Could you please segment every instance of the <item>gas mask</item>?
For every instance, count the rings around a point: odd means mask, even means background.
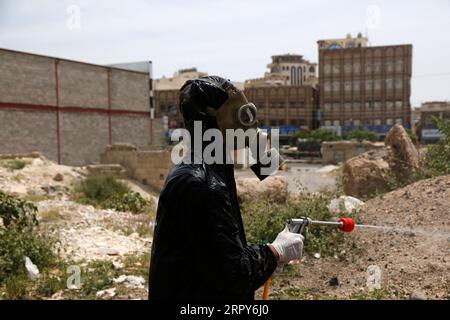
[[[218,108],[207,108],[207,113],[215,118],[217,122],[218,128],[226,139],[227,146],[232,142],[232,148],[226,148],[233,152],[238,150],[242,153],[246,154],[249,149],[248,156],[250,168],[261,181],[278,170],[283,165],[284,161],[277,150],[277,145],[273,144],[267,133],[258,127],[257,114],[257,108],[253,103],[249,102],[243,92],[227,81],[220,86],[227,93],[228,99]],[[272,139],[279,139],[275,135]]]

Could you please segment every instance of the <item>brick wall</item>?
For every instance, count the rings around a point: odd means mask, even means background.
[[[158,123],[151,126],[149,116],[149,73],[124,70],[116,68],[78,62],[3,49],[0,50],[0,153],[13,153],[39,151],[48,158],[68,165],[79,165],[95,163],[100,160],[100,154],[109,143],[130,143],[140,146],[147,146],[153,141],[158,144],[162,141],[158,134],[151,134],[152,127],[159,128]]]

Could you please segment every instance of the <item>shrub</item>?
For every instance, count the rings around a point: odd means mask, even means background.
[[[52,265],[56,262],[56,257],[52,250],[53,241],[47,236],[40,234],[37,229],[38,225],[36,217],[37,208],[33,204],[6,194],[0,191],[0,216],[3,221],[3,227],[0,227],[0,283],[11,280],[10,286],[13,287],[17,284],[11,279],[17,276],[21,276],[26,274],[24,259],[26,255],[37,265],[40,270],[44,269]]]
[[[8,169],[12,171],[15,170],[19,170],[23,169],[26,165],[30,163],[30,161],[14,159],[10,160],[4,160],[0,162],[0,165],[3,167]]]
[[[53,240],[48,237],[41,234],[36,231],[30,232],[18,229],[17,226],[12,225],[7,228],[0,228],[0,283],[12,277],[26,274],[24,259],[27,255],[35,265],[36,264],[40,271],[55,265],[57,258],[52,250]]]
[[[123,194],[117,194],[108,199],[102,203],[102,208],[110,208],[119,211],[129,211],[133,213],[142,213],[149,209],[150,202],[144,199],[139,193],[135,192],[128,192]]]
[[[91,176],[81,182],[75,189],[75,199],[79,202],[85,204],[90,204],[105,209],[113,209],[119,211],[129,211],[135,213],[142,213],[149,209],[151,203],[142,197],[139,193],[131,191],[129,187],[123,183],[110,176]]]
[[[308,139],[322,142],[327,141],[337,141],[342,140],[342,138],[334,132],[330,130],[324,129],[319,129],[321,128],[313,130],[309,133]]]
[[[430,170],[434,175],[443,175],[450,174],[450,120],[446,121],[435,117],[434,121],[443,136],[436,144],[428,146],[428,148],[425,159],[425,165],[426,169]]]
[[[247,237],[250,243],[266,243],[274,240],[279,232],[283,229],[288,220],[302,216],[306,216],[314,220],[331,220],[338,217],[331,214],[328,209],[328,204],[334,195],[327,193],[325,194],[305,194],[304,198],[281,205],[273,204],[266,202],[257,202],[245,203],[242,208],[244,221]],[[339,232],[335,228],[319,227],[312,225],[306,229],[304,233],[305,239],[305,251],[309,253],[314,253],[319,252],[323,255],[332,255],[340,251],[340,246],[344,241],[343,233]]]
[[[32,228],[37,225],[37,221],[36,216],[37,208],[34,204],[18,198],[9,195],[0,191],[0,218],[2,218],[4,226],[7,227],[13,223],[17,228],[21,229],[28,228]]]
[[[341,140],[341,137],[331,130],[319,128],[308,132],[309,131],[302,131],[295,133],[292,137],[293,140],[296,141],[299,139],[310,141],[316,141],[320,142],[327,141],[337,141]]]
[[[92,205],[97,206],[107,200],[119,194],[120,195],[129,192],[129,188],[123,182],[117,181],[114,177],[110,176],[90,176],[82,181],[76,188],[76,192],[80,194],[79,202]]]
[[[379,140],[379,135],[374,132],[373,132],[366,130],[361,129],[357,129],[352,131],[351,131],[347,134],[346,138],[349,140],[355,139],[358,140],[366,140],[374,142]]]

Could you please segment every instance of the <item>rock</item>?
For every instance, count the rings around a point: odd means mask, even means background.
[[[29,257],[25,256],[25,266],[28,276],[29,279],[31,280],[35,280],[39,278],[40,277],[40,273],[38,267],[33,263]]]
[[[329,285],[332,286],[339,286],[339,280],[337,276],[332,277],[329,281]]]
[[[394,167],[396,166],[415,170],[415,169],[419,168],[419,154],[417,150],[412,142],[403,126],[396,124],[391,129],[387,135],[385,139],[385,145],[391,147],[393,152],[391,162],[391,166]]]
[[[124,268],[124,264],[118,261],[114,261],[112,262],[114,269],[119,270]]]
[[[124,275],[122,275],[117,278],[112,279],[116,283],[122,283],[126,282],[125,286],[128,288],[133,289],[140,289],[144,288],[145,280],[142,276]]]
[[[364,206],[364,202],[356,198],[349,196],[341,196],[340,198],[331,200],[329,206],[328,204],[328,209],[331,214],[337,214],[341,213],[341,208],[343,212],[344,213],[351,213],[359,210]]]
[[[97,297],[107,298],[111,298],[115,296],[116,294],[116,288],[109,288],[107,289],[98,291],[96,294]]]
[[[385,149],[381,149],[379,150],[373,150],[350,159],[344,163],[342,180],[343,188],[346,195],[358,198],[363,198],[372,195],[377,192],[387,192],[389,188],[388,180],[390,171],[389,163],[385,159],[387,153]]]
[[[64,298],[64,292],[65,291],[62,290],[58,291],[51,296],[50,300],[63,300]]]
[[[240,203],[246,202],[252,200],[263,200],[272,202],[277,203],[285,203],[288,197],[288,184],[286,178],[282,176],[271,176],[262,181],[257,178],[237,178],[236,183],[238,198]]]
[[[426,300],[428,299],[426,294],[422,292],[418,291],[413,291],[410,296],[410,299],[413,300]]]
[[[411,173],[415,171],[419,168],[419,154],[410,139],[405,129],[400,125],[396,124],[389,132],[385,140],[385,148],[372,150],[350,159],[344,164],[342,180],[344,192],[348,195],[359,198],[367,197],[375,194],[379,192],[382,193],[389,191],[390,182],[394,178],[400,181],[406,179],[410,179]]]
[[[54,177],[53,176],[53,180],[59,182],[63,181],[64,178],[62,174],[60,173],[56,173]]]

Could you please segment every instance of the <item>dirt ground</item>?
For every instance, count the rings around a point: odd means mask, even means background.
[[[317,257],[306,255],[299,264],[290,265],[282,272],[273,276],[270,299],[408,299],[412,297],[422,299],[449,299],[450,289],[450,176],[421,181],[403,188],[368,201],[360,217],[360,223],[388,227],[384,229],[368,229],[358,228],[348,235],[342,251],[334,257]],[[125,261],[132,266],[116,272],[117,276],[138,268],[148,270],[139,259],[130,261],[129,257],[150,254],[152,217],[111,210],[102,210],[70,201],[70,188],[73,183],[83,178],[86,172],[83,168],[60,166],[46,159],[29,159],[30,163],[21,170],[11,170],[0,167],[0,190],[20,196],[36,203],[39,209],[39,218],[44,226],[55,226],[61,241],[61,257],[85,264],[89,261],[101,261],[117,265]],[[320,167],[307,167],[292,168],[284,174],[290,175],[291,183],[300,175],[305,182],[326,179],[309,187],[316,191],[324,186],[334,187],[334,174],[317,171]],[[114,299],[147,299],[147,282],[142,287],[125,289],[118,284],[118,293]],[[368,268],[381,274],[379,289],[371,290],[366,283],[374,276],[368,274]],[[128,181],[133,189],[148,197],[154,197],[141,185]],[[59,291],[53,298],[63,299],[71,296]],[[262,288],[257,293],[257,298],[261,298]],[[54,179],[58,172],[63,178]]]
[[[450,299],[450,175],[421,181],[368,201],[360,217],[361,223],[389,227],[385,229],[369,229],[357,228],[352,234],[348,234],[348,246],[338,257],[316,258],[309,256],[304,257],[300,265],[289,266],[289,270],[274,276],[270,299],[411,299]],[[373,275],[368,274],[368,269],[381,271],[380,289],[370,290],[367,285],[368,278],[373,280]],[[261,289],[257,293],[260,298]]]

